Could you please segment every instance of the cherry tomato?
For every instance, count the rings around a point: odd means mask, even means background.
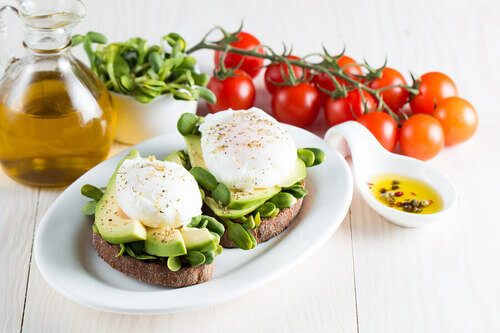
[[[449,77],[442,73],[438,72],[431,72],[423,75],[422,74],[419,94],[414,97],[410,102],[411,109],[414,114],[424,113],[429,114],[433,114],[435,108],[435,104],[441,100],[448,97],[458,96],[458,91],[453,81]]]
[[[231,109],[236,110],[248,109],[253,106],[255,98],[255,87],[250,77],[239,69],[234,72],[238,76],[229,77],[223,80],[219,80],[215,77],[211,78],[207,86],[207,88],[215,94],[217,101],[213,104],[207,104],[210,112],[214,113],[223,110]]]
[[[438,102],[433,116],[441,123],[444,132],[445,142],[448,145],[454,145],[465,141],[472,137],[477,129],[478,123],[478,116],[476,111],[472,105],[467,101],[458,97],[449,97]]]
[[[240,69],[248,74],[252,78],[256,77],[260,71],[264,63],[264,59],[255,57],[245,56],[234,53],[227,53],[223,64],[228,68],[232,68],[236,67],[241,63]],[[249,33],[243,32],[239,32],[237,36],[239,40],[229,44],[233,47],[246,50],[253,50],[260,45],[259,40]],[[218,67],[220,62],[220,58],[224,52],[215,50],[214,59],[215,66]],[[266,52],[263,48],[259,48],[256,52],[263,54]]]
[[[386,90],[380,93],[384,101],[389,107],[392,111],[396,112],[407,102],[409,98],[409,93],[407,89],[397,87]],[[406,80],[397,70],[387,67],[382,70],[382,74],[381,78],[375,79],[368,84],[371,88],[375,89],[379,89],[393,85],[406,85]]]
[[[335,91],[335,86],[333,82],[328,75],[323,73],[319,73],[314,75],[313,79],[313,83],[318,87],[331,91]],[[355,75],[364,75],[361,67],[357,65],[353,66],[350,66],[344,69],[345,73],[348,74],[351,78],[356,79]],[[337,60],[337,64],[341,67],[351,64],[357,63],[351,58],[347,56],[342,56]],[[338,82],[342,85],[348,85],[348,83],[342,79],[338,79]],[[318,89],[324,98],[329,96],[325,93],[319,89]]]
[[[444,134],[443,129],[439,121],[430,115],[424,114],[418,114],[412,116],[404,122],[401,128],[399,141],[402,152],[404,155],[416,158],[422,160],[427,160],[435,156],[440,152],[444,145]]]
[[[367,111],[374,110],[376,107],[376,101],[374,97],[368,93],[364,91],[361,93],[356,89],[349,92],[347,97],[339,98],[336,99],[328,98],[324,107],[325,117],[330,127],[349,120],[355,120]],[[363,102],[363,98],[366,104],[366,108]]]
[[[396,121],[388,113],[382,112],[376,111],[378,112],[370,112],[363,115],[358,118],[357,121],[366,127],[377,139],[384,148],[392,152],[395,148],[397,143],[398,127]]]
[[[280,83],[284,83],[284,79],[281,72],[281,67],[285,73],[287,79],[288,77],[288,65],[281,63],[282,64],[275,63],[277,64],[272,64],[267,67],[265,73],[265,85],[267,89],[271,94],[275,91],[277,87],[273,82]],[[304,69],[301,67],[292,65],[293,70],[296,78],[301,78],[304,74]],[[300,58],[292,55],[287,57],[287,59],[295,60],[299,60]],[[306,68],[306,74],[304,78],[308,78],[308,72]]]
[[[286,86],[278,87],[272,96],[272,110],[277,120],[286,123],[301,127],[305,127],[311,124],[316,118],[321,107],[321,101],[319,93],[310,83],[300,83],[295,86]]]

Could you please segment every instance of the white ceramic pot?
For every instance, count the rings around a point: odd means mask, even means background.
[[[152,102],[145,104],[138,102],[131,96],[111,92],[114,107],[117,113],[117,124],[115,140],[122,143],[129,144],[136,144],[152,137],[163,134],[177,131],[176,125],[179,118],[185,112],[196,113],[197,105],[197,101],[191,101],[175,100],[171,94],[162,95],[154,99]]]

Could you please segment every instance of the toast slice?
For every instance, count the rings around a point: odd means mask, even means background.
[[[208,281],[211,277],[213,272],[214,264],[206,265],[201,265],[194,267],[184,267],[175,272],[170,270],[167,266],[165,260],[159,259],[160,260],[146,261],[137,259],[125,254],[115,257],[120,251],[120,245],[111,244],[106,241],[98,234],[93,232],[93,246],[99,257],[116,270],[135,279],[153,284],[176,288],[190,286]]]
[[[301,209],[304,197],[297,200],[297,201],[293,206],[283,209],[273,218],[261,218],[261,223],[256,229],[248,231],[254,236],[257,243],[258,244],[266,241],[282,233],[293,221]],[[220,240],[220,245],[226,248],[236,248],[237,246],[232,242],[227,233],[224,233]],[[305,181],[302,181],[303,185],[302,188],[305,188]]]

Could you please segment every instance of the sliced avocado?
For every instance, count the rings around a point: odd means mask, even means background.
[[[197,135],[188,135],[184,137],[186,143],[187,151],[190,161],[192,167],[200,167],[206,170],[207,169],[206,165],[204,161],[203,154],[201,147],[201,137]]]
[[[307,177],[306,168],[306,167],[303,161],[299,158],[298,157],[296,163],[295,167],[289,175],[282,181],[278,185],[278,186],[285,187],[289,187],[291,186],[298,181],[300,181]]]
[[[217,248],[217,244],[209,230],[206,228],[197,229],[199,228],[187,228],[179,230],[185,243],[187,251],[198,251],[202,252],[215,250]]]
[[[116,197],[116,174],[123,161],[127,159],[132,159],[140,157],[139,152],[134,149],[118,164],[113,175],[109,181],[105,192],[99,201],[95,209],[95,224],[100,235],[108,242],[112,244],[119,244],[137,241],[146,239],[146,229],[139,220],[127,218],[118,205]]]
[[[177,256],[186,254],[187,252],[184,240],[179,230],[169,227],[162,227],[158,228],[147,228],[147,238],[145,241],[145,252],[150,253],[148,254],[164,257]]]
[[[209,197],[205,197],[204,202],[213,212],[217,216],[230,219],[235,219],[243,216],[252,212],[265,202],[267,199],[258,200],[250,204],[246,207],[241,209],[230,209],[227,207],[222,207],[211,198]]]
[[[228,208],[236,210],[244,209],[250,206],[253,206],[255,202],[260,202],[263,200],[265,201],[281,191],[281,187],[276,186],[269,188],[265,188],[255,189],[251,191],[241,191],[231,190],[231,200]]]
[[[179,164],[179,165],[183,166],[183,164],[182,159],[181,159],[178,151],[174,151],[174,152],[170,154],[163,159],[163,161],[167,161]]]

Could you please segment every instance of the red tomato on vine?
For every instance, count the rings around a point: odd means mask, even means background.
[[[213,104],[206,103],[211,113],[229,109],[238,110],[248,109],[253,106],[255,98],[255,87],[250,77],[239,69],[235,71],[236,76],[229,77],[223,80],[219,80],[215,77],[212,77],[206,87],[213,92],[218,100]]]
[[[445,139],[445,143],[448,145],[452,145],[464,142],[474,135],[478,126],[478,116],[476,111],[472,105],[467,101],[458,97],[449,97],[438,102],[434,112],[434,116],[441,124],[443,128]]]
[[[416,158],[424,161],[432,158],[438,154],[442,149],[444,145],[444,134],[443,129],[438,120],[430,115],[424,114],[418,114],[412,116],[404,122],[401,128],[399,141],[402,152],[404,155]]]
[[[356,64],[356,61],[351,58],[347,56],[343,55],[337,61],[337,63],[340,67],[350,66],[344,69],[345,73],[349,75],[351,78],[356,79],[356,75],[363,75],[363,72],[361,66],[351,64]],[[336,89],[334,83],[327,74],[322,73],[314,74],[313,80],[312,80],[316,87],[320,87],[326,90],[333,91]],[[349,85],[346,81],[341,79],[337,79],[341,85]],[[318,88],[318,89],[324,98],[329,97],[329,96]]]
[[[347,97],[337,98],[335,100],[329,97],[325,103],[324,107],[325,117],[330,127],[346,121],[355,120],[366,112],[368,111],[375,110],[377,105],[375,98],[365,91],[360,92],[357,88],[349,92]]]
[[[377,111],[375,112],[370,112],[360,116],[357,121],[367,128],[376,138],[385,149],[392,152],[395,148],[397,144],[398,134],[398,127],[396,121],[388,114],[384,112]]]
[[[407,85],[405,78],[401,74],[401,73],[394,69],[387,67],[382,70],[382,76],[371,81],[368,86],[373,89],[380,89],[391,86],[396,85]],[[380,94],[384,101],[387,105],[393,112],[397,112],[409,99],[409,94],[408,90],[400,87],[396,87],[381,92]]]
[[[413,114],[425,113],[428,114],[433,114],[436,104],[443,99],[449,97],[458,96],[458,91],[456,86],[450,78],[444,74],[439,72],[431,72],[422,75],[419,90],[419,94],[414,97],[410,102],[411,109]]]
[[[246,73],[252,78],[256,77],[260,71],[264,63],[264,59],[250,56],[246,56],[230,52],[225,55],[224,64],[227,68],[235,68],[241,63],[239,68]],[[249,33],[243,32],[239,32],[236,36],[239,40],[229,44],[233,47],[246,50],[253,50],[261,45],[258,39]],[[218,68],[220,62],[220,58],[224,52],[215,50],[214,59],[215,66]],[[256,51],[261,54],[265,54],[265,50],[259,47]]]
[[[272,110],[275,117],[278,121],[301,127],[305,127],[311,124],[316,118],[321,107],[321,101],[319,93],[310,83],[300,83],[294,86],[284,86],[278,87],[272,96]]]
[[[284,63],[274,63],[266,67],[264,81],[265,79],[265,85],[268,91],[272,94],[278,87],[273,82],[281,84],[285,82],[285,81],[282,75],[281,69],[283,69],[286,78],[289,78],[289,70],[288,66]],[[291,65],[293,71],[296,78],[299,79],[306,73],[304,77],[306,80],[308,76],[308,70],[298,66]],[[299,60],[300,58],[292,55],[287,57],[287,59],[294,60]]]

